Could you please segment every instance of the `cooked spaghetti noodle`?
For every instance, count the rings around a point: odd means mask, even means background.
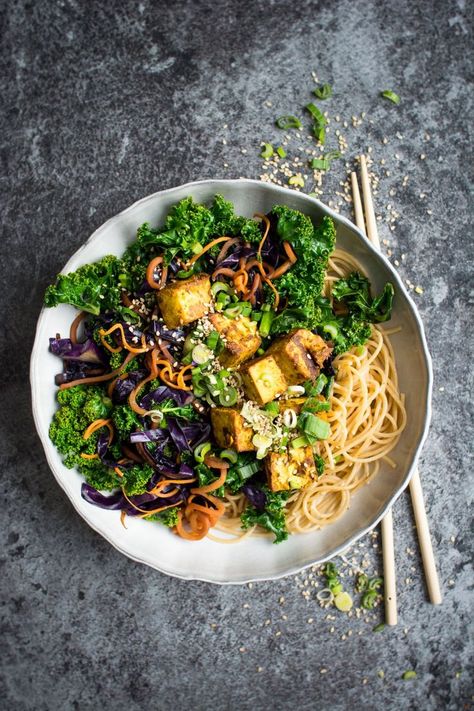
[[[406,422],[406,415],[403,398],[399,393],[397,375],[393,352],[387,330],[373,326],[371,338],[365,345],[338,356],[333,363],[336,375],[330,402],[331,407],[328,417],[331,427],[331,436],[317,445],[314,451],[322,457],[325,465],[324,474],[303,490],[293,494],[286,507],[286,525],[290,533],[307,532],[322,528],[334,522],[349,508],[352,494],[377,474],[381,460],[392,466],[396,464],[387,456],[396,444]],[[245,532],[241,530],[240,516],[246,505],[245,495],[226,495],[226,515],[219,521],[217,529],[238,537],[225,539],[210,534],[211,539],[225,542],[234,542],[249,535],[270,535],[255,527]],[[329,297],[331,283],[355,270],[362,271],[361,266],[348,254],[337,249],[330,259],[325,292]]]

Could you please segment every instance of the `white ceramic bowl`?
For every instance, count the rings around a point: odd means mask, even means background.
[[[196,201],[209,201],[217,192],[232,201],[238,214],[252,216],[255,212],[266,213],[277,203],[284,203],[311,216],[317,223],[323,215],[331,215],[337,226],[337,246],[351,252],[360,263],[377,291],[389,280],[395,285],[395,298],[391,326],[403,326],[402,330],[392,337],[401,389],[406,395],[408,424],[391,456],[397,464],[396,470],[383,464],[377,477],[353,496],[350,510],[331,526],[314,533],[290,536],[284,544],[274,545],[270,539],[248,538],[234,545],[224,545],[208,540],[189,542],[178,537],[163,526],[128,517],[126,530],[120,523],[118,512],[106,511],[85,502],[80,496],[82,477],[74,470],[67,469],[48,437],[48,427],[56,407],[54,377],[61,362],[48,351],[48,338],[56,333],[67,334],[76,309],[63,305],[53,309],[43,309],[39,318],[30,371],[34,420],[52,472],[78,512],[89,525],[120,551],[135,560],[149,565],[165,573],[185,579],[197,579],[217,583],[241,583],[254,580],[271,579],[294,573],[309,565],[322,562],[339,553],[374,527],[408,484],[428,429],[432,380],[431,362],[420,318],[397,273],[386,259],[379,254],[353,224],[316,200],[294,191],[252,180],[206,180],[192,183],[155,193],[139,201],[102,225],[72,257],[62,271],[67,272],[110,253],[121,255],[128,244],[134,239],[137,227],[146,220],[153,225],[162,223],[171,206],[190,194]]]

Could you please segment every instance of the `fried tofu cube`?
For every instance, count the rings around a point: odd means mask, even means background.
[[[324,341],[320,336],[305,329],[300,329],[304,332],[301,337],[302,342],[305,347],[312,357],[313,360],[320,369],[331,354],[334,348]]]
[[[207,314],[211,301],[210,278],[205,274],[197,274],[188,279],[174,281],[157,292],[157,301],[167,328],[176,328],[191,323]]]
[[[267,354],[245,364],[240,371],[243,382],[243,387],[248,398],[256,402],[261,405],[265,404],[273,400],[287,389],[288,385],[283,374],[278,365],[274,357]]]
[[[323,339],[306,329],[296,329],[288,334],[277,338],[266,353],[272,354],[283,373],[289,385],[296,385],[306,380],[313,380],[319,373],[320,367],[332,350]]]
[[[219,356],[219,360],[224,367],[237,367],[253,356],[261,345],[261,339],[258,334],[256,322],[252,321],[247,317],[241,316],[235,319],[230,319],[219,313],[214,313],[209,318],[215,329],[221,336],[225,345],[223,352]]]
[[[271,452],[265,458],[264,462],[267,475],[269,488],[273,491],[278,491],[298,489],[304,488],[314,480],[317,476],[312,450],[310,446],[294,449],[290,449],[289,453],[277,453]]]
[[[252,451],[256,449],[252,442],[254,433],[252,428],[246,425],[245,421],[239,412],[235,409],[224,407],[211,408],[211,421],[214,437],[219,447],[232,449],[238,452]]]

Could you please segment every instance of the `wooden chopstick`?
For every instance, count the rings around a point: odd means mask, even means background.
[[[410,481],[409,486],[421,553],[429,599],[432,604],[438,604],[442,603],[442,598],[429,528],[420,477],[418,469],[416,469]],[[360,156],[362,188],[364,197],[365,213],[365,218],[367,222],[367,234],[373,243],[375,236],[379,250],[380,248],[375,216],[365,155]],[[357,209],[355,204],[358,200],[360,211],[361,207],[360,195],[357,184],[357,196],[354,192],[354,202],[357,220]],[[353,186],[357,181],[357,177],[354,172],[351,176]],[[382,522],[382,536],[384,527],[385,518]],[[385,565],[385,548],[384,550],[384,567]],[[386,606],[388,597],[386,593]]]
[[[397,603],[395,557],[394,551],[392,510],[389,510],[383,519],[381,527],[382,533],[382,544],[384,579],[385,618],[387,625],[397,625]],[[362,189],[365,209],[365,223],[357,176],[355,172],[351,172],[351,177],[356,224],[375,246],[380,251],[380,245],[376,223],[365,156],[360,156]]]
[[[431,604],[441,604],[442,598],[430,533],[428,520],[424,503],[424,499],[420,477],[418,469],[416,469],[409,483],[409,487],[415,520],[427,587]]]

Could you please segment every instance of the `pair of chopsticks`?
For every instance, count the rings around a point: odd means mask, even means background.
[[[440,604],[442,600],[425,507],[420,477],[418,468],[412,476],[409,486],[426,582],[431,604]],[[352,171],[351,178],[356,224],[380,252],[380,244],[367,166],[366,157],[362,154],[359,159],[360,165],[363,205],[361,199],[357,174]],[[395,563],[392,510],[390,509],[382,520],[382,544],[385,599],[385,617],[388,625],[397,625],[397,617],[396,568]]]

